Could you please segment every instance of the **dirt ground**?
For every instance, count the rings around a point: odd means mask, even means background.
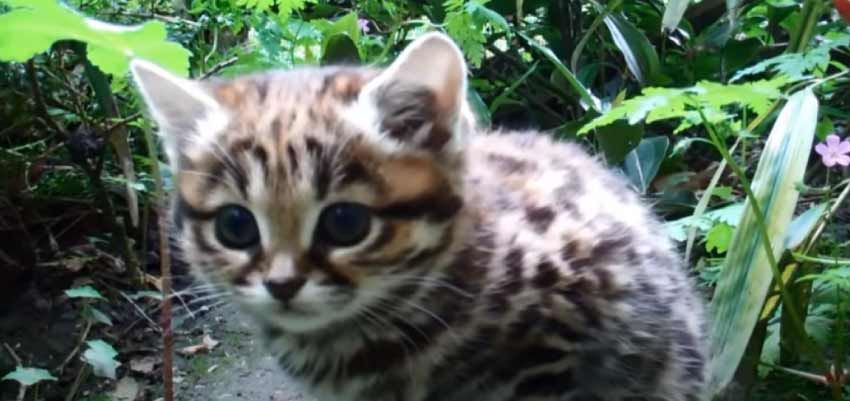
[[[260,341],[255,336],[249,326],[250,322],[231,305],[225,305],[212,311],[196,322],[188,323],[198,325],[201,330],[192,330],[198,338],[178,338],[178,344],[194,340],[196,342],[202,338],[200,333],[208,334],[221,343],[210,353],[185,357],[181,356],[176,363],[179,368],[176,389],[176,398],[182,401],[222,401],[239,400],[262,401],[316,401],[311,398],[302,395],[298,388],[277,368],[275,360],[264,351]]]

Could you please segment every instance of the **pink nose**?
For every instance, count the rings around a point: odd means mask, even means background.
[[[301,277],[294,277],[281,282],[273,281],[265,281],[264,285],[274,298],[282,302],[286,302],[292,299],[304,285],[306,283],[306,279]]]

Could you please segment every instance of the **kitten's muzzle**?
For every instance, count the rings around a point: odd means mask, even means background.
[[[279,301],[284,302],[290,301],[306,283],[306,278],[299,277],[295,277],[282,281],[265,281],[264,285],[272,296]]]

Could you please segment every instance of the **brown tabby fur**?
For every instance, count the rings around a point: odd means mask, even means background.
[[[200,84],[175,79],[176,88],[156,89],[161,73],[136,65],[136,77],[163,131],[176,174],[176,226],[186,257],[201,275],[230,294],[252,315],[285,370],[321,401],[506,401],[605,400],[702,401],[705,354],[701,305],[661,226],[624,181],[576,146],[533,132],[487,132],[474,125],[463,98],[466,73],[460,60],[459,74],[436,77],[437,85],[418,85],[416,76],[396,79],[393,75],[368,90],[364,88],[390,72],[362,67],[298,68]],[[367,204],[376,222],[364,243],[348,249],[334,249],[311,235],[320,208],[339,199]],[[243,204],[253,212],[260,226],[262,245],[248,250],[229,250],[218,242],[211,228],[218,209],[225,204]],[[412,57],[427,65],[461,57],[443,36],[430,35],[416,42],[397,64],[402,72]],[[261,282],[280,279],[307,283],[290,303],[273,301],[275,286],[263,293]],[[168,108],[166,96],[186,98]]]

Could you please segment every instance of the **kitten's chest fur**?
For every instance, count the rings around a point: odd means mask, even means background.
[[[555,143],[537,134],[493,134],[474,138],[467,155],[463,218],[456,220],[445,247],[432,257],[409,261],[410,279],[399,283],[386,301],[348,321],[316,335],[271,334],[271,349],[281,353],[281,365],[321,400],[382,401],[634,400],[700,400],[704,360],[701,307],[656,221],[618,177],[609,173],[577,147]]]

